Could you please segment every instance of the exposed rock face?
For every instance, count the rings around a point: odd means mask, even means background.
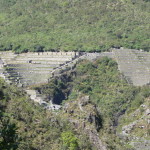
[[[26,93],[29,95],[30,99],[37,103],[41,105],[46,109],[51,110],[57,110],[61,108],[61,106],[59,105],[53,104],[52,101],[46,102],[46,99],[48,99],[44,96],[38,93],[38,91],[34,90],[26,90]]]
[[[106,145],[102,142],[99,136],[98,132],[101,127],[101,125],[102,121],[98,111],[97,112],[96,106],[91,103],[90,104],[89,96],[79,96],[78,100],[77,101],[73,101],[67,102],[63,108],[64,113],[62,114],[68,118],[68,119],[73,125],[77,131],[77,132],[81,132],[87,136],[89,137],[90,141],[97,150],[105,150],[107,149]]]
[[[119,134],[120,137],[124,140],[136,150],[149,150],[150,148],[150,121],[149,123],[150,117],[150,111],[149,106],[150,102],[150,98],[148,98],[144,104],[143,104],[136,110],[132,113],[125,116],[126,121],[126,124],[122,126],[121,131]]]

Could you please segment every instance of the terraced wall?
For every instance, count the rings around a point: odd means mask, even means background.
[[[142,86],[150,83],[150,54],[149,52],[145,52],[137,50],[125,49],[113,49],[114,56],[116,60],[118,63],[118,68],[124,75],[128,81],[130,83],[136,86]]]
[[[52,52],[34,53],[30,53],[14,54],[13,52],[9,51],[7,52],[0,52],[0,57],[3,62],[5,67],[5,72],[3,69],[3,75],[4,75],[6,79],[15,83],[20,86],[24,86],[24,87],[36,84],[45,83],[47,83],[49,78],[52,77],[52,71],[61,66],[69,62],[70,62],[79,57],[79,53],[77,52]]]
[[[14,54],[14,53],[10,51],[6,52],[0,52],[0,57],[4,64],[5,68],[5,70],[1,65],[0,71],[0,75],[6,79],[7,80],[14,82],[19,85],[22,86],[28,86],[36,84],[45,83],[47,83],[50,78],[61,75],[64,72],[70,69],[73,69],[78,61],[82,59],[94,60],[95,59],[106,56],[115,59],[118,63],[118,67],[119,71],[123,73],[129,83],[134,85],[137,86],[142,86],[150,83],[150,53],[137,50],[126,49],[120,48],[122,49],[112,49],[112,52],[94,53],[84,53],[80,54],[75,52],[54,52],[32,53]]]

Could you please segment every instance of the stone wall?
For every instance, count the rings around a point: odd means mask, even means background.
[[[150,83],[150,53],[135,50],[125,49],[112,49],[112,52],[94,53],[80,53],[70,52],[51,52],[35,53],[31,53],[15,54],[11,52],[0,52],[0,56],[2,63],[0,67],[0,77],[4,78],[9,83],[13,82],[20,86],[29,87],[32,85],[44,83],[48,83],[48,81],[57,76],[61,76],[65,71],[73,70],[78,62],[84,59],[87,59],[91,61],[95,60],[95,59],[107,56],[107,57],[115,59],[118,63],[118,67],[119,71],[123,73],[129,83],[138,86],[142,86]],[[53,110],[61,108],[59,106],[51,103],[46,103],[41,95],[37,91],[31,90],[26,90],[31,99],[48,109],[53,109]],[[7,66],[6,68],[2,66]]]

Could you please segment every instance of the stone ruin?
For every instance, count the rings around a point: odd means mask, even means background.
[[[121,48],[123,49],[112,49],[112,51],[114,55],[114,57],[118,64],[118,68],[120,72],[124,75],[129,83],[134,85],[137,86],[141,86],[145,85],[150,84],[150,53],[148,52],[144,52],[141,50],[125,49]]]
[[[46,98],[35,90],[29,89],[30,86],[41,84],[48,83],[49,79],[50,79],[55,76],[59,75],[65,70],[68,68],[73,68],[75,65],[80,56],[81,55],[77,52],[46,52],[34,53],[28,52],[30,53],[14,54],[14,53],[10,51],[6,51],[4,52],[0,52],[0,77],[4,78],[9,84],[13,83],[20,87],[24,87],[24,88],[26,92],[29,96],[31,100],[33,100],[41,105],[47,109],[54,110],[60,109],[60,105],[53,104],[50,100],[49,103],[45,102]]]
[[[46,100],[44,96],[38,93],[38,91],[33,90],[29,89],[30,86],[47,83],[52,78],[56,76],[60,76],[63,72],[74,69],[76,65],[79,60],[86,59],[93,60],[99,57],[103,57],[105,55],[111,55],[108,53],[103,54],[97,53],[89,53],[69,52],[44,52],[36,53],[38,52],[33,53],[31,52],[19,54],[16,54],[11,51],[2,51],[4,52],[0,52],[0,77],[4,78],[9,84],[14,83],[18,86],[20,87],[24,87],[28,95],[30,96],[31,100],[33,100],[48,109],[55,110],[60,108],[60,106],[55,104],[52,104],[52,102],[46,103],[45,100]]]
[[[37,84],[46,83],[47,83],[49,78],[52,77],[56,68],[60,68],[61,66],[70,62],[79,57],[79,53],[77,52],[46,52],[34,53],[28,52],[30,53],[14,54],[13,52],[9,51],[7,52],[0,52],[0,56],[2,63],[3,61],[3,66],[5,66],[5,71],[0,65],[1,69],[1,76],[5,76],[3,77],[10,82],[16,83],[18,86],[22,86],[25,87]]]
[[[74,68],[76,64],[79,60],[85,59],[92,60],[96,59],[100,57],[107,56],[112,58],[114,53],[110,52],[98,53],[89,53],[69,52],[42,52],[38,53],[36,52],[34,53],[30,52],[26,53],[16,54],[11,51],[2,51],[4,52],[0,52],[0,76],[4,78],[7,82],[11,83],[15,83],[17,86],[22,87],[30,87],[30,86],[39,84],[48,83],[49,79],[53,77],[61,75],[64,72]]]
[[[137,86],[142,86],[150,83],[150,53],[148,52],[144,52],[140,50],[126,49],[122,48],[120,49],[111,49],[111,52],[95,53],[90,53],[68,52],[47,52],[33,53],[31,52],[19,54],[14,54],[13,52],[9,51],[4,52],[0,52],[0,76],[4,78],[5,78],[6,81],[15,83],[19,86],[23,86],[26,87],[37,84],[43,83],[47,83],[49,79],[55,76],[59,75],[65,71],[70,70],[68,69],[73,69],[78,61],[82,59],[94,60],[95,59],[106,56],[110,58],[112,58],[116,60],[118,64],[118,68],[120,72],[124,75],[129,83],[134,85]]]
[[[95,53],[90,53],[68,52],[47,52],[33,53],[31,52],[19,54],[15,54],[10,51],[0,52],[0,77],[4,78],[7,82],[11,83],[12,82],[21,87],[25,87],[27,93],[29,94],[30,98],[42,105],[46,105],[46,108],[51,109],[59,109],[60,107],[54,104],[44,102],[44,98],[40,94],[33,90],[29,90],[28,87],[39,84],[47,83],[52,78],[60,75],[64,72],[75,68],[77,62],[83,59],[87,59],[91,61],[106,56],[112,58],[116,60],[118,64],[118,69],[124,76],[127,79],[128,83],[132,84],[136,86],[142,86],[150,83],[150,53],[141,51],[121,48],[122,49],[111,49],[111,52]]]
[[[145,85],[150,84],[150,52],[145,52],[142,50],[138,50],[121,48],[119,49],[113,49],[109,50],[112,52],[93,53],[87,53],[84,55],[80,57],[84,57],[82,58],[92,60],[94,59],[107,56],[108,57],[116,60],[118,64],[118,69],[124,76],[128,82],[129,84],[133,84],[135,86],[141,86]]]
[[[92,60],[103,57],[107,57],[106,56],[110,58],[115,59],[116,62],[117,60],[118,65],[118,69],[124,76],[128,82],[129,84],[133,84],[135,86],[141,86],[150,84],[150,52],[144,52],[143,50],[139,50],[131,49],[119,48],[121,49],[110,49],[110,52],[94,53],[85,53],[85,55],[82,55],[81,58],[86,59]]]

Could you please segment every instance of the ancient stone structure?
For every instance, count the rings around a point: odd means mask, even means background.
[[[150,54],[149,52],[145,52],[136,50],[126,49],[113,49],[112,52],[114,53],[114,57],[118,63],[118,68],[124,75],[128,81],[130,83],[136,86],[142,86],[150,83]]]
[[[99,58],[106,56],[115,59],[118,63],[118,68],[121,73],[123,73],[129,83],[138,86],[142,86],[150,83],[150,53],[136,50],[126,49],[120,48],[122,49],[112,49],[111,52],[95,53],[89,53],[67,52],[46,52],[34,53],[28,52],[30,53],[15,54],[10,51],[0,52],[0,77],[4,78],[8,83],[15,82],[18,86],[23,87],[29,87],[33,85],[41,84],[46,83],[53,77],[60,76],[63,72],[74,69],[78,61],[85,59],[92,61]],[[49,103],[44,102],[44,98],[40,94],[35,91],[26,90],[30,98],[42,105],[45,105],[45,108],[50,109],[59,109],[59,107]]]
[[[30,86],[39,84],[48,83],[49,80],[53,77],[60,75],[65,71],[73,68],[81,55],[77,52],[46,52],[34,53],[28,52],[30,53],[14,54],[14,53],[10,51],[5,51],[7,52],[0,52],[0,77],[4,78],[8,83],[14,83],[18,86],[26,88],[25,89],[27,94],[30,96],[31,100],[33,100],[41,105],[45,108],[47,109],[56,110],[60,108],[60,106],[52,103],[50,100],[49,103],[45,102],[45,97],[42,95],[37,92],[39,91],[28,89]]]
[[[30,53],[14,54],[13,52],[9,51],[7,52],[2,52],[1,51],[0,56],[2,63],[0,63],[1,64],[6,64],[5,72],[6,70],[7,72],[8,73],[3,72],[3,76],[13,82],[21,86],[25,86],[24,87],[37,84],[43,83],[47,83],[49,78],[53,76],[53,72],[56,68],[60,67],[65,64],[79,57],[79,53],[77,52],[46,52],[34,53],[28,52]]]
[[[9,81],[15,82],[20,86],[28,86],[36,84],[45,83],[47,83],[50,78],[59,75],[65,71],[70,70],[68,69],[73,69],[78,61],[82,59],[94,60],[95,59],[106,56],[110,58],[114,58],[118,63],[118,68],[124,75],[128,81],[130,83],[136,86],[142,86],[150,83],[150,53],[137,50],[135,50],[120,48],[122,49],[112,49],[112,52],[94,53],[84,53],[80,54],[77,52],[48,52],[32,53],[14,54],[13,52],[9,51],[4,52],[0,52],[0,76],[4,78],[9,82],[11,82]],[[5,70],[3,66],[7,66]]]
[[[95,53],[86,53],[79,58],[85,59],[92,60],[106,56],[110,58],[112,58],[116,60],[118,64],[118,70],[124,75],[128,82],[128,83],[132,84],[136,86],[142,86],[148,84],[150,84],[150,54],[149,52],[145,52],[141,50],[137,50],[121,48],[119,49],[111,49],[111,52]]]

